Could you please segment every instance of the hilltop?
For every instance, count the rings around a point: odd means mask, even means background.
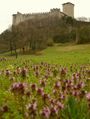
[[[53,43],[64,43],[68,42],[81,43],[89,43],[90,41],[90,32],[89,34],[90,28],[90,23],[88,22],[84,22],[78,21],[73,18],[65,16],[61,18],[60,18],[56,16],[54,17],[46,18],[31,20],[29,20],[22,22],[14,27],[13,25],[11,30],[7,30],[3,32],[0,36],[0,45],[1,51],[15,50],[16,52],[16,49],[27,50],[28,52],[32,50],[33,51],[40,50],[46,48],[47,46],[51,46],[55,44]]]

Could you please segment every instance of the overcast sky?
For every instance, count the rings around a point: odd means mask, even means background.
[[[17,11],[21,12],[22,13],[26,13],[41,12],[49,11],[52,8],[60,8],[62,12],[62,4],[66,2],[71,2],[75,4],[75,17],[82,17],[80,16],[90,17],[90,0],[0,0],[0,33],[9,27],[12,23],[12,14],[17,13]]]

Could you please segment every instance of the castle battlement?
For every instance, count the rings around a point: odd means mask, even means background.
[[[54,8],[49,10],[51,11],[47,12],[35,13],[31,13],[23,14],[19,12],[16,13],[18,14],[13,14],[13,21],[12,25],[16,25],[24,21],[31,19],[43,18],[52,16],[56,16],[61,17],[66,15],[69,16],[74,17],[74,4],[73,4],[69,2],[65,3],[63,5],[63,12],[60,11],[60,8]]]

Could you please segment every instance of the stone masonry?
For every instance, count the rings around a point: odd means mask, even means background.
[[[60,9],[56,8],[51,9],[49,12],[41,13],[26,14],[23,14],[19,12],[16,13],[18,14],[13,14],[13,20],[12,23],[13,21],[12,25],[17,25],[22,22],[28,20],[32,19],[36,19],[41,18],[39,19],[53,16],[57,16],[61,18],[63,16],[69,16],[73,18],[74,16],[74,4],[73,4],[69,2],[65,3],[63,5],[63,12],[60,11]]]

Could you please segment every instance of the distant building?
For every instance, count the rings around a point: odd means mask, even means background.
[[[13,14],[13,21],[12,25],[16,25],[24,21],[31,19],[35,19],[39,18],[39,19],[53,16],[57,16],[61,18],[63,16],[69,16],[73,18],[74,18],[74,4],[73,4],[69,2],[65,3],[63,5],[63,12],[60,11],[60,9],[56,8],[51,9],[49,12],[43,13],[39,13],[27,14],[23,14],[19,12],[16,13],[18,14]]]

